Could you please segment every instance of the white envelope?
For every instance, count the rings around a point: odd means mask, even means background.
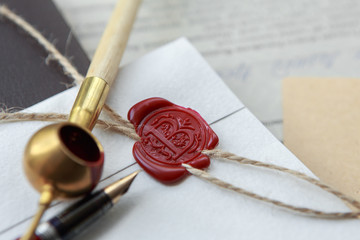
[[[360,223],[356,220],[327,220],[308,217],[290,212],[279,208],[217,187],[192,176],[173,186],[165,185],[155,180],[145,173],[141,172],[128,192],[112,210],[78,239],[322,239],[359,239]],[[247,110],[186,39],[179,39],[143,57],[121,69],[117,80],[112,89],[107,103],[125,118],[130,107],[144,99],[151,97],[163,97],[176,104],[194,109],[200,113],[218,135],[220,142],[217,148],[232,152],[242,156],[266,162],[271,162],[312,175],[297,158],[293,155]],[[28,183],[22,170],[22,158],[23,150],[30,136],[40,128],[48,124],[43,122],[20,122],[0,124],[1,147],[0,170],[1,177],[0,192],[2,196],[0,207],[0,239],[14,239],[24,232],[36,210],[39,195]],[[314,208],[326,211],[350,211],[339,199],[309,184],[284,174],[215,159],[213,159],[207,171],[211,174],[249,190],[295,205]],[[139,168],[132,156],[133,140],[108,130],[95,129],[94,133],[104,146],[106,156],[102,182],[98,185],[99,189]],[[74,88],[57,95],[26,110],[28,112],[54,112],[69,113],[78,89]],[[44,221],[69,204],[60,203],[51,207],[45,215]]]

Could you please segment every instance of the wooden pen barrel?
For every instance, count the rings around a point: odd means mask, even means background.
[[[107,26],[104,32],[89,68],[86,76],[89,77],[95,76],[104,79],[110,86],[115,78],[118,70],[120,61],[122,57],[136,14],[139,5],[142,0],[119,0],[109,22],[112,23]]]
[[[141,0],[120,0],[117,4],[114,11],[104,32],[88,70],[87,76],[82,84],[70,114],[69,121],[77,124],[90,130],[94,127],[105,102],[111,85],[116,77],[121,59],[126,46],[133,23],[135,19],[136,13]]]

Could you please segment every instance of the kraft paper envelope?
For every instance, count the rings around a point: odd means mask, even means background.
[[[337,189],[359,200],[360,200],[360,96],[360,79],[326,78],[289,78],[284,80],[283,85],[284,119],[284,141],[286,146],[316,175],[323,181]]]
[[[360,233],[360,222],[356,220],[343,220],[339,221],[310,218],[287,211],[214,186],[191,175],[180,183],[172,186],[161,184],[142,171],[128,192],[112,210],[78,239],[229,239],[357,239]],[[234,95],[186,39],[180,39],[156,50],[121,69],[117,80],[111,90],[108,102],[120,115],[125,116],[130,107],[143,99],[156,96],[165,98],[177,104],[196,109],[218,134],[220,141],[218,148],[261,161],[274,163],[312,175],[310,171],[292,154],[264,127]],[[0,206],[0,239],[13,239],[23,232],[29,223],[29,218],[34,214],[39,194],[35,192],[27,182],[22,171],[22,151],[29,137],[38,129],[48,123],[30,122],[0,124],[0,144],[1,148],[0,169],[1,179],[0,192],[3,200]],[[320,209],[326,211],[350,211],[343,202],[311,185],[283,174],[261,169],[213,159],[207,171],[211,174],[251,191],[295,205]],[[139,168],[132,156],[133,140],[121,135],[95,128],[94,133],[104,145],[106,156],[103,176],[104,180],[99,184],[99,188]],[[26,110],[30,112],[69,112],[77,91],[75,87]],[[62,203],[50,208],[44,219],[48,218],[64,207],[68,203]]]

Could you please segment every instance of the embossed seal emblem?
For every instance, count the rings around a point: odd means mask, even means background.
[[[135,127],[136,131],[141,138],[141,141],[135,143],[133,149],[133,154],[135,159],[145,171],[160,181],[166,183],[172,183],[181,179],[187,175],[187,170],[180,164],[185,163],[200,169],[208,167],[210,163],[209,157],[201,153],[202,149],[214,149],[218,142],[218,137],[201,116],[194,110],[176,105],[162,98],[151,98],[142,101],[133,106],[128,113],[128,119]]]

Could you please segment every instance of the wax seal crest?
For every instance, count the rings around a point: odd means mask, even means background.
[[[209,157],[201,153],[202,149],[214,149],[218,142],[218,137],[202,117],[194,110],[176,105],[162,98],[149,98],[138,103],[131,108],[128,113],[128,119],[135,127],[137,133],[142,139],[135,143],[133,149],[133,154],[135,159],[145,171],[158,180],[165,183],[173,183],[185,177],[189,172],[180,164],[185,163],[200,169],[208,167],[210,163]]]

